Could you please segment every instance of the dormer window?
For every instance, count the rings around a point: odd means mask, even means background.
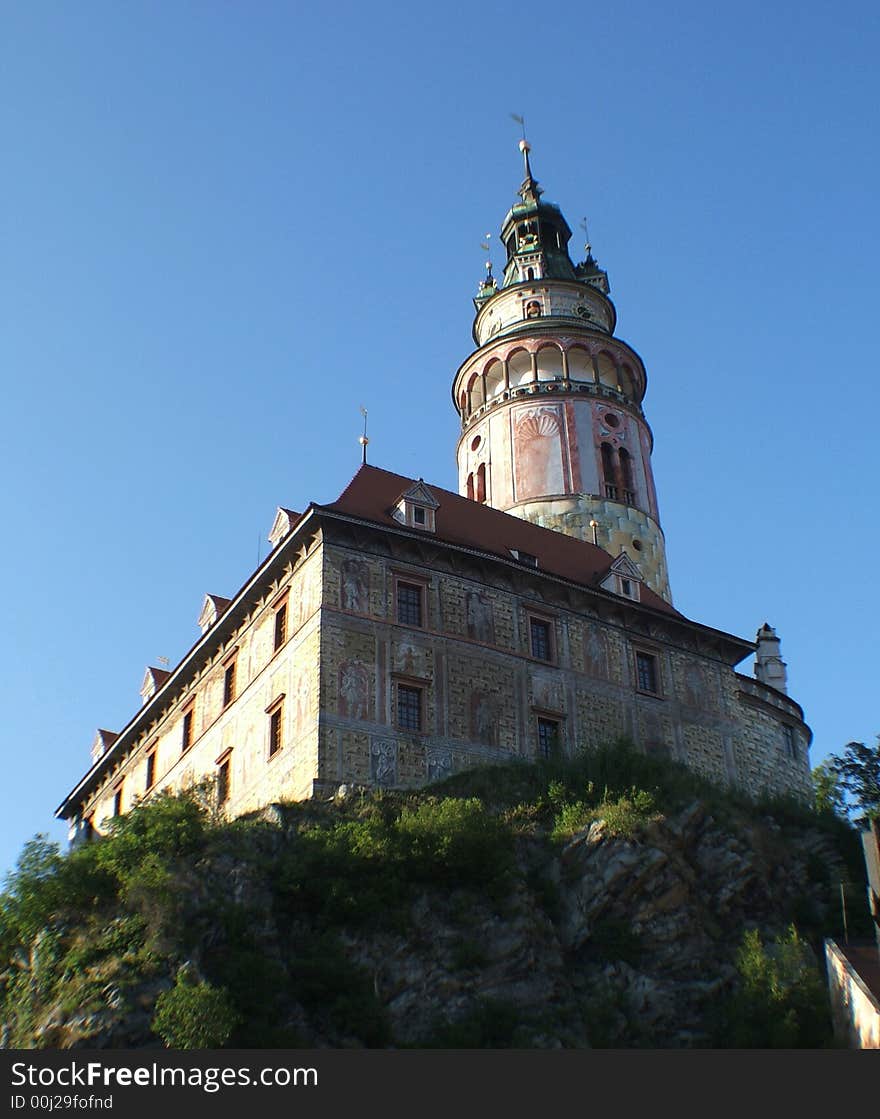
[[[431,490],[420,480],[416,484],[402,494],[396,505],[391,511],[391,515],[400,524],[427,532],[435,532],[435,512],[439,505]]]
[[[639,567],[625,552],[621,552],[614,561],[601,583],[603,588],[635,602],[640,602],[640,590],[643,580],[643,576]]]

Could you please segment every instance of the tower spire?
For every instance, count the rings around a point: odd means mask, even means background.
[[[529,154],[531,150],[531,146],[525,138],[519,141],[519,148],[523,155],[524,163],[524,179],[519,189],[518,193],[525,203],[531,202],[537,204],[539,197],[543,192],[536,179],[534,179],[530,164]]]

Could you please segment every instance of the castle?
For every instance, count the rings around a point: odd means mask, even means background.
[[[174,669],[146,668],[140,708],[122,731],[99,730],[92,746],[92,766],[56,811],[69,822],[72,842],[102,831],[109,819],[160,790],[178,790],[213,777],[220,808],[232,817],[279,800],[332,795],[343,783],[410,788],[479,764],[564,755],[626,735],[645,751],[683,762],[708,778],[752,793],[810,796],[809,732],[800,706],[789,697],[777,634],[764,624],[754,643],[688,619],[673,607],[650,457],[653,438],[642,408],[647,376],[639,355],[614,334],[616,316],[606,276],[587,247],[584,261],[573,264],[568,248],[571,232],[558,206],[544,200],[523,139],[524,181],[500,231],[507,258],[500,282],[489,264],[475,300],[474,350],[455,374],[452,398],[462,420],[457,450],[459,494],[376,468],[365,463],[336,501],[297,512],[280,507],[269,535],[272,551],[233,598],[206,594],[198,622],[202,634]],[[754,677],[735,671],[748,655],[756,654]]]

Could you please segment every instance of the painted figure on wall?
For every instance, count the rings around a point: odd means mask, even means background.
[[[296,680],[294,693],[295,697],[294,712],[294,735],[302,734],[308,723],[310,714],[311,698],[310,676],[308,670],[301,670]]]
[[[495,644],[493,608],[489,598],[477,592],[469,591],[466,596],[467,633],[470,638],[489,644]]]
[[[428,750],[426,757],[426,769],[427,779],[432,782],[443,780],[452,773],[452,754],[447,750]]]
[[[370,674],[366,665],[358,660],[343,662],[339,669],[339,714],[345,717],[356,719],[366,719],[372,716],[369,693],[370,689]]]
[[[605,634],[594,626],[589,626],[585,644],[585,669],[588,674],[599,679],[609,679],[608,652]]]
[[[392,740],[375,740],[371,743],[370,754],[370,774],[373,781],[378,785],[386,787],[397,783],[397,764],[398,756],[397,743]]]
[[[359,613],[369,613],[369,569],[365,563],[355,560],[347,560],[342,564],[341,579],[341,604],[343,609]]]
[[[473,739],[486,745],[495,745],[496,727],[495,713],[490,699],[481,692],[473,692],[471,698],[471,729]]]

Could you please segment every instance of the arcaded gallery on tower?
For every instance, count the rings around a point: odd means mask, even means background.
[[[413,788],[476,765],[569,754],[626,736],[647,752],[677,760],[716,782],[761,794],[810,796],[809,733],[800,706],[788,696],[778,636],[764,624],[755,643],[685,618],[673,606],[651,458],[653,438],[642,408],[647,382],[643,361],[614,331],[617,319],[606,276],[587,247],[584,261],[571,262],[570,230],[558,206],[544,200],[523,141],[524,180],[500,231],[507,259],[499,281],[489,268],[475,298],[474,349],[455,374],[452,392],[462,425],[457,447],[459,494],[364,464],[338,499],[297,512],[280,507],[269,535],[272,551],[234,596],[205,595],[196,643],[173,669],[147,668],[140,707],[122,731],[98,730],[90,769],[57,809],[74,841],[105,829],[108,819],[161,790],[179,790],[213,777],[218,804],[232,817],[277,801],[332,795],[341,784]],[[755,655],[754,677],[735,670],[748,656]]]

